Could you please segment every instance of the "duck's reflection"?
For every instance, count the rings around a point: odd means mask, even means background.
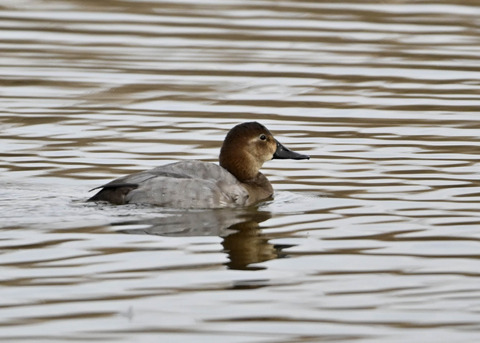
[[[268,242],[268,238],[262,236],[259,224],[260,223],[254,220],[250,220],[232,225],[229,229],[233,232],[232,233],[224,237],[222,244],[224,248],[224,251],[228,253],[229,261],[226,265],[231,269],[238,269],[242,270],[249,269],[262,269],[264,268],[249,266],[253,264],[274,259],[278,256],[278,253],[273,245]]]
[[[230,260],[225,264],[231,269],[248,270],[264,269],[255,264],[284,256],[282,249],[288,247],[270,244],[268,237],[263,234],[259,224],[271,218],[271,213],[254,209],[241,211],[226,209],[221,210],[196,211],[180,212],[172,212],[164,217],[141,221],[119,223],[115,225],[126,225],[139,224],[147,226],[143,228],[125,229],[119,231],[130,234],[145,234],[177,237],[208,236],[218,236],[223,238],[222,245]]]

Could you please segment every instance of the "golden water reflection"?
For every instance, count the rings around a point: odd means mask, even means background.
[[[133,234],[140,234],[157,235],[173,237],[217,236],[223,239],[221,243],[229,261],[226,265],[231,269],[246,270],[253,270],[264,267],[251,265],[270,260],[285,254],[281,252],[282,247],[269,243],[269,239],[263,234],[260,223],[273,217],[270,212],[258,211],[253,208],[247,211],[226,209],[192,211],[177,213],[173,212],[166,216],[142,221],[129,221],[122,223],[116,223],[115,226],[146,226],[141,228],[119,230],[118,232]]]

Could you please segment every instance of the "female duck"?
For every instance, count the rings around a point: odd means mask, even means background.
[[[266,127],[256,122],[246,122],[238,125],[231,129],[224,140],[220,153],[220,166],[216,164],[197,161],[183,161],[165,165],[149,170],[121,177],[95,189],[102,189],[88,201],[105,201],[115,204],[137,203],[150,204],[172,208],[214,208],[248,206],[271,197],[273,193],[272,186],[266,177],[259,171],[264,162],[273,159],[309,159],[309,156],[294,152],[286,148],[276,140]]]

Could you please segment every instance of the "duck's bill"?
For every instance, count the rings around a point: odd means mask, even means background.
[[[280,143],[280,142],[276,141],[277,144],[277,148],[273,156],[273,159],[296,159],[294,160],[309,159],[310,157],[311,156],[301,154],[293,151],[287,148]]]

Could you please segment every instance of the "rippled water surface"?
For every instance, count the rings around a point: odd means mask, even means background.
[[[0,0],[0,267],[0,340],[7,342],[266,342],[476,342],[480,336],[480,174],[480,3],[476,1],[278,1],[274,0],[244,1],[64,1]],[[254,208],[231,210],[183,211],[131,205],[119,206],[85,203],[89,189],[121,175],[186,158],[215,162],[225,133],[236,123],[253,120],[263,122],[287,147],[312,156],[310,161],[270,161],[262,168],[276,189],[275,199]]]

